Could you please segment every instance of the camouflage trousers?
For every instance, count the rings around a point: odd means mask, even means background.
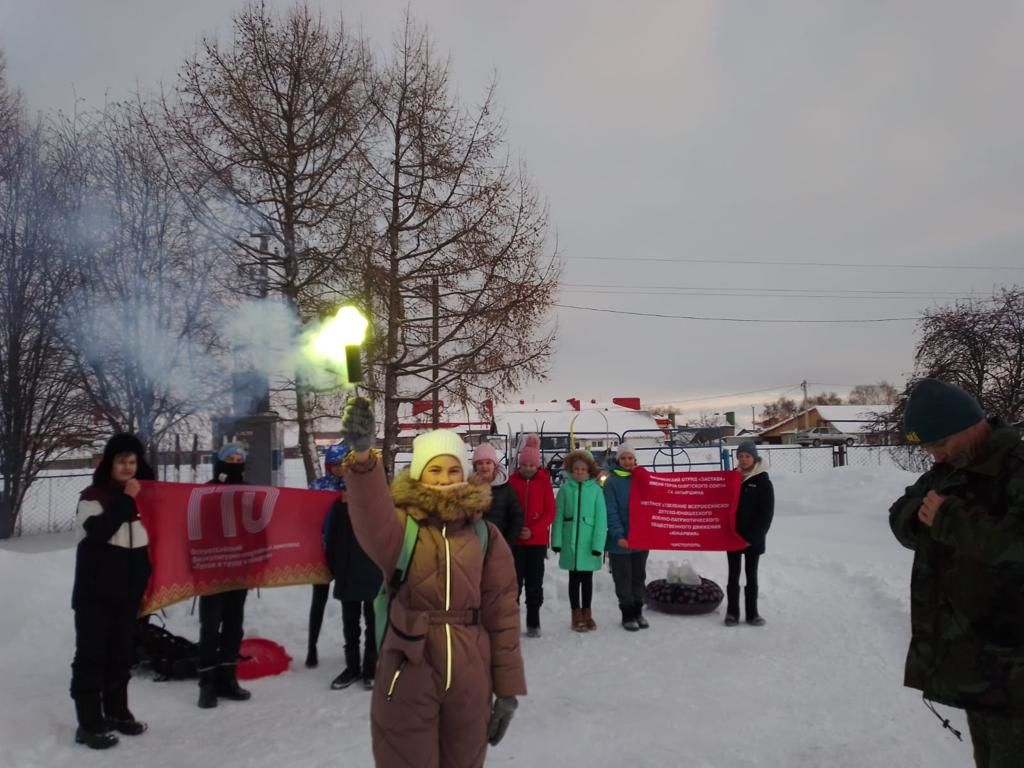
[[[1024,762],[1024,715],[1008,715],[967,711],[968,724],[973,744],[975,764],[978,768],[1019,768]]]

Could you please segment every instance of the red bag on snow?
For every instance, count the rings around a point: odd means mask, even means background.
[[[281,645],[273,641],[262,638],[244,638],[240,650],[240,659],[237,669],[237,677],[241,680],[249,680],[281,674],[287,670],[292,659]]]

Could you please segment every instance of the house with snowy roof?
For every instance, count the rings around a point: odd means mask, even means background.
[[[873,442],[872,428],[881,417],[890,413],[895,406],[889,405],[816,405],[807,408],[788,418],[778,422],[760,431],[759,437],[762,442],[772,444],[795,444],[801,441],[801,436],[814,430],[828,431],[834,434],[847,436],[855,442]],[[822,444],[829,441],[821,439],[818,444]]]

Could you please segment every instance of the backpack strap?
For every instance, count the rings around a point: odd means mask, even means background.
[[[489,529],[486,521],[481,518],[474,521],[474,527],[478,538],[480,542],[481,548],[484,554],[485,558],[488,550],[489,538]]]
[[[402,547],[390,582],[391,590],[396,591],[406,579],[408,568],[413,556],[418,538],[419,524],[411,515],[406,517]]]
[[[383,640],[390,622],[390,607],[392,599],[406,578],[418,539],[419,525],[412,516],[407,516],[405,522],[402,546],[393,572],[390,579],[382,585],[380,591],[374,600],[376,645],[378,650],[382,647]]]

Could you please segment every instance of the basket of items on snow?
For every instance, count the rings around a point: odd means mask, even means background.
[[[655,580],[647,584],[645,602],[651,609],[672,614],[697,615],[713,612],[722,602],[724,595],[718,584],[697,574],[687,561],[679,565],[674,564],[669,566],[668,578]]]

